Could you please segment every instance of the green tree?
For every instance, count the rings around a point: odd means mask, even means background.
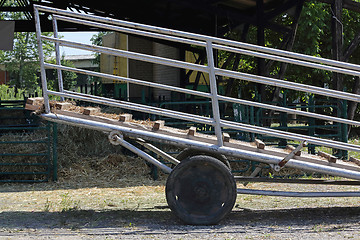
[[[39,61],[38,46],[36,38],[36,33],[30,32],[16,32],[14,35],[14,43],[12,51],[0,51],[0,63],[5,65],[6,69],[10,74],[11,79],[10,84],[18,88],[25,88],[28,90],[35,90],[39,85]],[[0,15],[0,19],[13,20],[18,20],[25,19],[23,12],[2,12]],[[43,41],[44,57],[46,58],[50,58],[55,49],[53,43]],[[15,6],[17,2],[13,1],[7,1],[4,6]],[[46,36],[51,36],[51,33],[41,33]]]
[[[76,85],[77,74],[73,72],[69,71],[62,71],[63,86],[67,91]],[[53,70],[52,72],[47,72],[47,77],[48,89],[51,90],[59,91],[58,80],[58,75],[57,70]],[[64,66],[70,67],[74,67],[74,65],[71,61],[67,60],[63,56],[61,60],[61,65]],[[56,63],[56,61],[54,57],[47,62],[54,64]]]
[[[14,44],[13,51],[9,51],[3,52],[3,64],[5,62],[6,70],[10,72],[11,80],[10,84],[15,86],[19,88],[34,89],[38,86],[39,78],[39,60],[38,47],[35,33],[25,32],[27,33],[15,33],[14,40]],[[50,58],[50,57],[54,51],[54,46],[50,43],[44,43],[43,45],[45,58]],[[42,33],[45,35],[50,36],[50,33]]]

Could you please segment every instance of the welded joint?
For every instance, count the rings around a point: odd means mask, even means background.
[[[303,140],[297,147],[286,156],[285,156],[283,160],[282,160],[277,164],[270,164],[270,165],[274,171],[278,172],[285,166],[287,162],[297,154],[303,147],[307,146],[307,144],[306,140]]]
[[[109,141],[114,145],[120,145],[134,153],[148,162],[154,165],[162,170],[166,173],[169,173],[173,170],[153,157],[149,154],[145,152],[128,142],[124,140],[122,133],[118,131],[112,131],[108,136]]]
[[[116,145],[120,145],[120,141],[119,143],[118,138],[123,139],[124,139],[123,134],[119,131],[114,131],[116,130],[112,131],[111,131],[108,136],[108,139],[111,144]]]

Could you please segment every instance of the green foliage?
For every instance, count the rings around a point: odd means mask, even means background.
[[[40,87],[38,87],[34,90],[30,91],[27,89],[17,89],[14,87],[10,87],[6,85],[0,85],[0,99],[3,100],[22,100],[24,99],[24,95],[27,96],[30,94],[38,93],[36,94],[39,96],[43,95],[42,94]]]
[[[76,85],[77,74],[73,72],[67,71],[62,71],[62,76],[64,89],[68,89],[68,90],[72,88]],[[58,75],[57,70],[53,70],[52,73],[47,73],[47,77],[48,89],[51,90],[59,91],[58,80]],[[74,67],[74,65],[71,61],[67,60],[65,60],[63,56],[61,60],[61,65],[64,66],[70,67]],[[56,63],[56,60],[53,58],[48,61],[48,62],[54,64]]]
[[[31,90],[35,90],[39,84],[39,61],[38,46],[36,36],[36,34],[31,32],[18,32],[14,34],[14,40],[13,51],[0,51],[0,64],[4,64],[11,77],[10,84],[18,88],[23,88]],[[3,19],[20,20],[25,18],[24,13],[20,12],[5,12],[0,14],[1,18]],[[49,42],[44,42],[43,45],[44,54],[45,58],[49,58],[54,51],[54,45]],[[17,3],[14,1],[7,1],[5,6],[15,6]],[[50,33],[41,33],[46,36],[50,36]]]
[[[296,36],[292,51],[314,56],[328,58],[332,59],[332,40],[331,29],[332,11],[329,4],[311,0],[305,2],[301,13]],[[331,72],[320,70],[316,70],[308,68],[289,64],[283,79],[295,82],[314,85],[321,87],[327,86],[333,88],[332,74]],[[344,52],[356,35],[360,30],[360,15],[359,13],[343,9]],[[278,49],[283,48],[284,34],[267,29],[265,31],[265,46]],[[238,71],[257,74],[257,59],[242,54]],[[243,97],[247,97],[255,96],[254,91],[255,86],[251,83],[243,83],[239,80],[236,88],[234,86],[232,96],[237,96],[237,93],[240,89]],[[287,14],[281,14],[273,20],[278,24],[284,26],[291,26],[294,22],[294,16]],[[308,97],[306,92],[293,92],[287,90],[288,101],[290,102],[300,98],[306,100]],[[250,27],[247,36],[246,42],[257,44],[257,27]],[[280,71],[280,62],[275,62],[268,70],[267,74],[272,77],[277,77]],[[349,62],[360,64],[360,47],[350,57]],[[354,78],[350,76],[344,78],[346,89],[351,90],[354,84]],[[226,61],[229,53],[220,52],[219,67]],[[265,101],[270,100],[275,87],[266,86],[267,94]],[[236,40],[240,40],[240,33],[232,32],[227,35],[227,37]],[[233,63],[228,65],[227,69],[231,69]]]

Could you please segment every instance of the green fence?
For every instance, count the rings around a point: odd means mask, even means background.
[[[24,109],[25,100],[16,101],[13,100],[9,101],[0,101],[0,182],[42,182],[47,181],[52,177],[53,180],[57,180],[57,155],[56,151],[57,135],[57,125],[53,123],[41,121],[38,117],[30,114],[31,112]]]

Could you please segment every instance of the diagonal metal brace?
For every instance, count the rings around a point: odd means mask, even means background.
[[[304,139],[297,147],[282,160],[278,163],[278,165],[280,168],[284,167],[287,162],[292,158],[294,157],[296,153],[300,151],[303,147],[307,145],[307,143]]]
[[[144,140],[140,138],[138,138],[136,139],[137,143],[138,143],[146,148],[151,151],[152,151],[160,156],[166,160],[176,165],[177,165],[181,162],[180,161],[163,151],[149,143],[148,143]]]
[[[110,142],[115,145],[120,145],[136,154],[144,159],[150,163],[161,169],[166,173],[171,173],[172,169],[159,161],[147,153],[139,149],[133,145],[123,139],[123,137],[121,133],[116,131],[114,131],[110,133],[108,137]]]

